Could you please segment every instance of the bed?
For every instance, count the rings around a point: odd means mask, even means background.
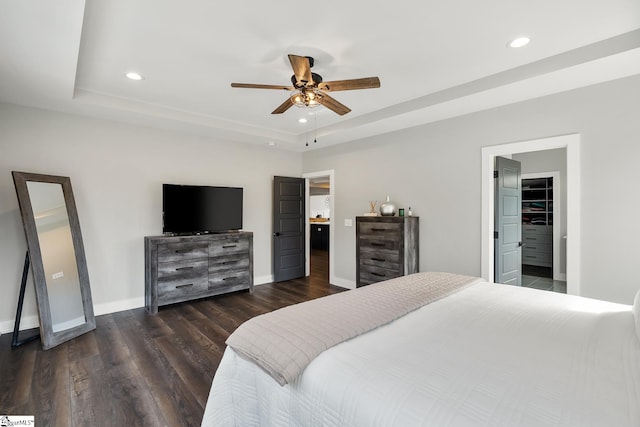
[[[297,305],[251,319],[246,330],[243,325],[229,337],[228,345],[214,379],[202,422],[203,426],[415,426],[640,426],[640,292],[632,306],[524,288],[488,283],[476,278],[442,273],[420,273]],[[420,289],[435,281],[457,282],[453,289],[436,289],[436,296],[416,307],[401,307],[406,313],[377,316],[395,303],[384,292],[402,293],[407,280]],[[360,309],[365,317],[376,317],[369,330],[342,328],[342,323],[357,324]],[[337,327],[340,337],[325,337],[322,328],[333,329]],[[339,313],[321,314],[326,309],[346,312],[346,322]],[[411,290],[405,301],[417,299]],[[318,338],[318,349],[308,343]],[[383,295],[377,306],[370,302]]]

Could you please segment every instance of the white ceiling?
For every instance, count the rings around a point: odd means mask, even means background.
[[[185,131],[227,140],[259,144],[275,143],[277,147],[299,151],[335,144],[640,73],[640,0],[482,0],[402,0],[378,2],[356,0],[301,3],[296,1],[124,0],[7,0],[0,3],[0,101]],[[381,79],[381,88],[331,93],[353,111],[341,117],[321,106],[313,110],[292,108],[282,115],[269,114],[288,96],[285,91],[230,88],[231,82],[289,85],[292,71],[286,56],[290,53],[315,57],[314,71],[328,81],[375,76]],[[505,45],[519,35],[528,35],[533,41],[527,46],[516,50]],[[145,77],[139,83],[125,78],[123,74],[134,69]],[[296,122],[301,116],[310,119],[306,125]],[[315,137],[319,143],[304,146]]]

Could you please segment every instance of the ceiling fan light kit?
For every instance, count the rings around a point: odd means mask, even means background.
[[[376,88],[380,87],[379,77],[372,77],[355,79],[324,82],[321,75],[310,72],[314,64],[314,58],[307,56],[300,56],[289,54],[288,56],[294,73],[291,79],[292,86],[283,86],[259,84],[237,83],[231,83],[231,87],[243,88],[288,90],[292,92],[288,99],[275,109],[271,114],[282,114],[294,105],[301,108],[311,108],[322,105],[340,115],[346,114],[352,110],[326,93],[330,91],[337,91]]]
[[[321,105],[320,100],[323,95],[316,90],[310,90],[302,89],[300,90],[295,90],[290,97],[290,101],[296,106],[302,108],[312,108]]]

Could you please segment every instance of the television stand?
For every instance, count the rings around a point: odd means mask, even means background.
[[[240,232],[236,232],[182,236],[145,236],[145,307],[149,313],[156,314],[161,306],[247,289],[253,293],[253,234],[249,232]]]

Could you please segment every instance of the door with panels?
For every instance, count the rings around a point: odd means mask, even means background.
[[[495,272],[494,282],[522,286],[522,243],[521,238],[522,230],[521,197],[521,171],[520,162],[502,157],[496,157],[496,168],[494,173],[495,183],[495,219],[494,230]]]

